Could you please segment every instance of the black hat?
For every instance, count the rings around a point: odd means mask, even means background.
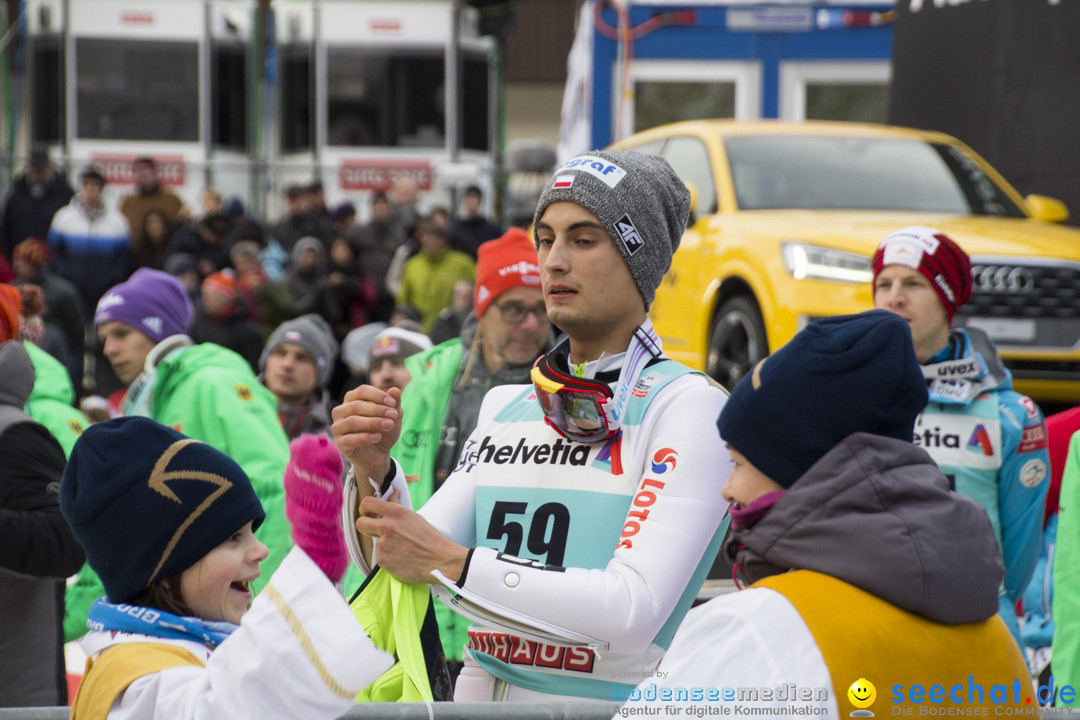
[[[721,438],[769,478],[788,488],[824,455],[852,433],[864,432],[912,442],[915,419],[928,403],[926,383],[913,346],[910,328],[899,316],[883,309],[858,314],[825,318],[812,323],[774,353],[763,360],[736,386],[721,412],[717,423]]]
[[[39,168],[44,167],[50,164],[50,160],[48,154],[45,150],[36,150],[31,152],[28,163],[31,168]]]
[[[250,521],[257,527],[266,516],[246,474],[235,461],[206,443],[191,438],[145,417],[129,416],[93,424],[82,433],[73,448],[60,485],[60,509],[85,552],[90,565],[100,578],[110,601],[120,603],[129,601],[157,580],[176,576],[188,569]]]

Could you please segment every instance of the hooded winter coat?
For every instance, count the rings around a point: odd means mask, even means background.
[[[31,419],[22,409],[35,383],[34,368],[24,346],[16,340],[0,344],[0,456],[5,458],[0,478],[0,707],[57,705],[66,703],[63,654],[64,578],[76,572],[85,559],[82,551],[59,510],[58,488],[65,464],[64,452],[45,427]]]
[[[1005,570],[987,514],[976,501],[948,490],[948,481],[924,451],[908,443],[857,432],[825,455],[799,479],[758,523],[737,533],[727,547],[737,546],[736,561],[750,582],[793,569],[811,569],[845,581],[910,612],[947,625],[986,620],[997,612],[997,591]]]
[[[948,693],[954,681],[980,685],[977,703],[967,699],[968,688],[956,696],[945,695],[945,706],[994,703],[991,683],[1008,682],[1007,705],[1025,705],[1023,695],[1014,701],[1012,688],[1030,688],[1025,663],[997,612],[997,591],[1005,571],[988,515],[974,500],[948,490],[948,482],[924,450],[903,441],[856,432],[827,453],[787,490],[758,523],[737,532],[727,545],[737,558],[737,570],[756,583],[744,591],[720,596],[688,613],[657,671],[630,695],[631,701],[660,699],[680,689],[707,688],[728,701],[725,691],[768,689],[754,700],[758,706],[792,709],[795,696],[775,691],[791,689],[814,696],[821,716],[846,717],[851,709],[847,687],[862,677],[877,683],[876,715],[898,714],[896,705],[915,703],[917,682],[925,689],[940,682]]]

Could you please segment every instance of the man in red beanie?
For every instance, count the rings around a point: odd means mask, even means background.
[[[1006,572],[1000,595],[1000,614],[1019,641],[1019,629],[1014,609],[1031,577],[1040,553],[1044,503],[1049,483],[1047,436],[1041,411],[1033,401],[1013,390],[1011,374],[1003,365],[991,340],[977,328],[950,328],[954,312],[971,297],[972,277],[969,257],[952,239],[934,228],[911,226],[894,231],[882,241],[873,258],[873,287],[875,307],[896,313],[910,325],[916,354],[928,384],[929,403],[916,422],[913,441],[927,451],[950,480],[954,489],[979,501],[987,511],[1003,554]]]
[[[404,360],[412,378],[402,397],[404,416],[402,433],[392,455],[403,467],[415,508],[424,504],[455,467],[463,445],[476,424],[483,396],[494,386],[527,383],[533,362],[549,347],[551,327],[546,314],[535,247],[524,230],[512,228],[501,237],[479,245],[474,301],[475,316],[466,320],[460,336]],[[447,661],[461,663],[467,621],[437,602],[436,608]]]

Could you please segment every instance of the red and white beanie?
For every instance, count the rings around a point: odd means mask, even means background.
[[[956,310],[970,298],[972,289],[972,276],[969,256],[953,240],[937,229],[923,226],[909,226],[895,231],[887,236],[881,243],[873,256],[872,265],[874,283],[883,268],[888,265],[899,264],[915,269],[927,277],[944,306],[950,323]]]

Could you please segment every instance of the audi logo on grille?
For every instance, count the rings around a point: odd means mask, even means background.
[[[972,269],[973,283],[976,291],[984,293],[1022,295],[1031,293],[1035,288],[1034,276],[1030,270],[1020,267],[989,265],[974,265]]]

